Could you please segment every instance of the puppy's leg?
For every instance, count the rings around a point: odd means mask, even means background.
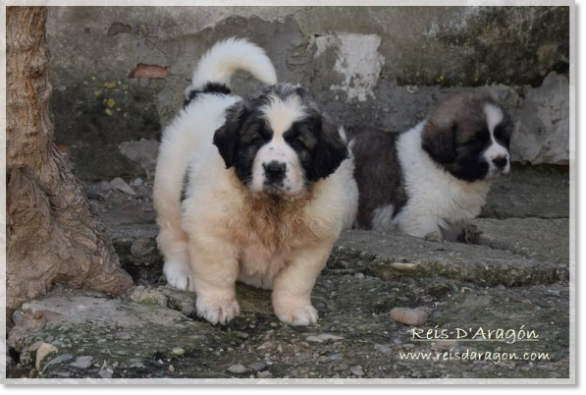
[[[195,292],[195,280],[189,263],[188,246],[188,237],[186,233],[181,230],[175,229],[169,229],[161,228],[157,241],[160,249],[164,257],[164,261],[163,272],[168,284],[178,289]]]
[[[188,130],[184,130],[173,122],[169,127],[165,129],[157,161],[153,192],[153,200],[157,215],[157,223],[159,227],[158,246],[164,257],[165,261],[163,271],[168,283],[173,287],[183,290],[194,291],[194,281],[189,262],[188,249],[188,237],[182,228],[181,194],[188,161],[188,155],[190,144],[188,140],[189,136]]]
[[[198,314],[213,324],[226,324],[241,313],[236,297],[235,286],[239,271],[237,250],[228,241],[210,237],[196,238],[191,237],[189,245],[189,252],[192,270],[195,278],[195,288],[197,296],[196,306]]]
[[[321,270],[325,265],[333,246],[333,242],[327,242],[313,248],[304,249],[298,253],[289,265],[279,272],[274,280],[272,298],[273,306],[276,316],[283,322],[298,326],[314,324],[318,321],[318,315],[317,310],[312,306],[310,298],[312,289]]]

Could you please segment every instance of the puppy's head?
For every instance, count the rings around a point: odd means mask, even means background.
[[[493,178],[510,173],[510,161],[509,146],[510,136],[513,130],[513,124],[507,113],[487,95],[479,93],[461,93],[450,97],[439,104],[433,112],[426,124],[422,133],[422,147],[434,161],[459,179],[471,182]]]
[[[267,194],[293,198],[303,196],[311,184],[331,175],[348,155],[346,143],[339,134],[338,129],[302,88],[286,84],[280,84],[265,89],[262,95],[254,99],[237,103],[228,109],[225,124],[215,132],[214,141],[228,169],[234,167],[239,180],[255,194]]]

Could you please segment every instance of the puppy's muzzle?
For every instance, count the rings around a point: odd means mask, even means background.
[[[286,164],[281,162],[272,161],[267,164],[262,164],[265,172],[265,184],[273,185],[282,183],[286,173]]]
[[[495,173],[500,174],[504,174],[508,173],[508,169],[507,167],[509,163],[508,157],[506,156],[499,156],[495,158],[492,161],[495,167]]]

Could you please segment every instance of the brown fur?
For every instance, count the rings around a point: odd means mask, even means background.
[[[244,214],[247,231],[257,236],[265,248],[272,250],[276,252],[281,250],[284,246],[290,244],[285,241],[290,240],[300,236],[317,240],[318,236],[314,232],[311,226],[307,223],[307,219],[304,213],[305,206],[310,203],[313,198],[313,189],[309,189],[301,199],[289,200],[276,196],[267,195],[260,197],[255,197],[246,191],[245,208]]]
[[[422,136],[423,141],[429,143],[441,143],[444,138],[449,135],[452,127],[457,124],[456,144],[463,144],[474,137],[477,133],[478,127],[486,123],[484,110],[483,109],[486,103],[493,103],[493,100],[486,94],[479,92],[463,92],[451,96],[441,102],[433,111],[424,129]]]

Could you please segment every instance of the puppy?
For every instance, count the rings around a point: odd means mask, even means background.
[[[358,228],[383,230],[395,227],[412,236],[423,237],[434,232],[447,241],[457,239],[468,221],[478,216],[485,201],[491,182],[496,178],[510,172],[509,140],[513,129],[513,123],[505,111],[488,96],[480,93],[460,93],[446,99],[437,106],[429,118],[406,132],[395,134],[372,130],[359,134],[352,142],[355,164],[355,176],[359,189],[359,205],[356,223]]]
[[[350,159],[344,134],[300,86],[278,84],[274,68],[264,51],[245,40],[229,39],[214,46],[201,60],[195,70],[184,108],[164,131],[155,175],[154,198],[159,228],[158,244],[165,258],[164,273],[169,284],[177,288],[197,292],[197,313],[213,324],[225,324],[238,315],[240,311],[235,292],[236,281],[271,290],[274,312],[281,321],[294,325],[316,324],[318,315],[310,300],[311,290],[342,228],[349,225],[355,215],[358,190],[353,178],[353,163]],[[230,93],[230,76],[237,70],[246,70],[268,86],[259,97],[243,99]],[[183,203],[181,199],[184,177],[188,180]]]

